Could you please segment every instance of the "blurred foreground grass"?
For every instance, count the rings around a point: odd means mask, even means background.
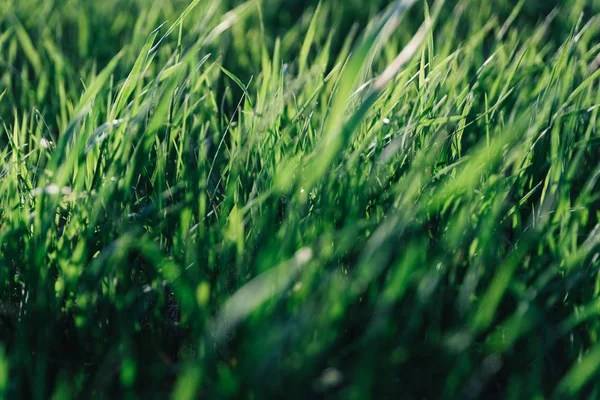
[[[128,397],[189,399],[194,398],[330,397],[351,398],[597,398],[600,394],[600,135],[600,1],[396,1],[303,1],[0,0],[0,395],[6,398]]]

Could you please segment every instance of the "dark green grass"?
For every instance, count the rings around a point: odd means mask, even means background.
[[[0,0],[0,395],[6,398],[262,398],[266,397],[319,398],[597,398],[600,394],[600,135],[600,1],[439,1],[434,3],[346,1],[101,1]]]

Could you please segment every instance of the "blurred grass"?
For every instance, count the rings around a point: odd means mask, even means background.
[[[5,398],[134,397],[151,398],[316,397],[365,398],[595,398],[599,396],[600,224],[598,113],[600,109],[600,2],[595,0],[553,1],[294,1],[290,0],[206,1],[112,0],[102,1],[0,0],[0,395]]]

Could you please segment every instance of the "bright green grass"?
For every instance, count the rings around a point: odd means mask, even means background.
[[[253,0],[249,1],[69,0],[0,0],[0,396],[7,398],[225,398],[306,397],[373,398],[599,398],[600,387],[600,1],[438,1],[427,6],[422,2]]]

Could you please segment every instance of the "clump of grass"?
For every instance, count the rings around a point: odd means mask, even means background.
[[[176,399],[287,396],[446,398],[595,398],[599,395],[600,190],[600,120],[600,2],[593,0],[567,2],[519,1],[373,2],[366,15],[361,2],[324,0],[293,10],[280,0],[236,2],[172,1],[72,1],[59,6],[50,1],[6,1],[0,13],[0,388],[3,397],[170,397]]]

